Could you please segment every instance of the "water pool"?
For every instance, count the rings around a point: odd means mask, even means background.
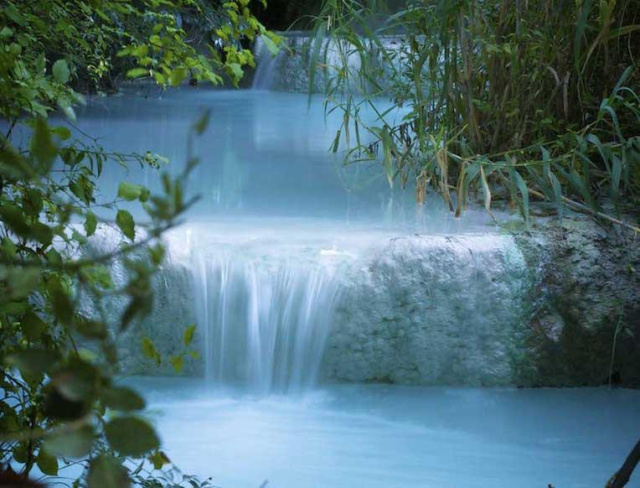
[[[549,484],[557,488],[602,487],[619,466],[635,442],[640,418],[640,392],[602,389],[541,390],[421,388],[379,385],[339,385],[322,387],[306,395],[257,397],[229,390],[214,389],[200,381],[144,378],[132,380],[146,394],[168,455],[184,472],[213,477],[214,484],[226,488],[259,488],[266,480],[268,488],[395,488],[486,488],[490,487],[547,488]],[[637,476],[628,486],[640,487],[640,480]]]

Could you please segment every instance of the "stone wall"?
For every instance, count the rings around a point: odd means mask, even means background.
[[[110,322],[111,329],[117,343],[120,364],[124,373],[128,375],[176,375],[169,361],[170,357],[187,351],[183,341],[184,330],[190,325],[196,323],[193,302],[193,283],[191,271],[184,264],[169,260],[154,277],[154,300],[151,314],[140,323],[134,322],[125,332],[119,329],[120,319],[128,304],[128,299],[122,296],[108,297],[103,300],[104,310]],[[119,230],[101,224],[96,235],[91,238],[83,250],[85,257],[97,256],[112,251],[125,242]],[[159,366],[152,360],[146,358],[142,352],[142,340],[145,336],[150,338],[155,344],[162,356],[162,362]],[[121,262],[117,261],[111,267],[111,278],[116,289],[127,285],[127,270]],[[182,375],[191,376],[202,376],[204,371],[203,361],[186,358]],[[95,314],[97,309],[88,296],[82,301],[87,315]],[[197,334],[190,349],[201,351],[204,347],[201,334]]]

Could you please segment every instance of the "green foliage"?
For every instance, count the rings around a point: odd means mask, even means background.
[[[88,476],[88,487],[119,488],[130,486],[130,481],[128,471],[123,467],[121,462],[113,455],[103,454],[91,461]]]
[[[28,100],[32,90],[37,90],[49,100],[59,100],[60,107],[72,114],[74,99],[61,96],[60,87],[71,81],[74,86],[87,90],[115,89],[116,79],[126,75],[131,78],[148,77],[163,86],[177,86],[188,77],[192,82],[207,81],[218,85],[226,78],[236,84],[242,76],[242,67],[255,65],[251,51],[242,47],[240,39],[252,40],[259,35],[270,35],[251,13],[248,0],[234,0],[227,2],[200,0],[142,0],[138,2],[124,2],[113,0],[75,0],[71,2],[56,0],[39,0],[31,2],[8,0],[0,15],[0,39],[6,46],[3,56],[15,58],[19,72],[15,73],[22,82],[19,86],[5,86],[6,92],[22,93]],[[33,65],[33,52],[42,57],[37,65]],[[31,108],[42,113],[47,107],[38,105]]]
[[[312,89],[316,70],[323,69],[328,80],[327,93],[331,109],[343,111],[344,121],[333,148],[343,139],[350,148],[346,161],[381,160],[390,182],[415,183],[418,203],[422,203],[429,184],[458,215],[464,210],[470,193],[482,189],[487,210],[496,199],[506,200],[528,220],[532,199],[552,202],[561,213],[563,205],[616,221],[602,210],[602,203],[610,201],[616,214],[635,209],[640,201],[640,74],[636,57],[640,43],[639,5],[631,0],[521,2],[512,0],[406,1],[398,11],[385,13],[383,1],[363,2],[356,0],[326,0],[316,23],[312,55]],[[374,124],[364,124],[359,113],[379,96],[391,99],[394,107],[380,114]],[[397,108],[405,114],[400,124],[391,120]],[[355,144],[349,137],[355,133]]]
[[[122,181],[115,196],[102,196],[97,190],[97,180],[106,165],[139,164],[160,170],[168,162],[159,155],[109,153],[89,137],[76,137],[74,106],[85,101],[75,88],[98,89],[127,69],[131,77],[147,76],[163,86],[178,85],[186,79],[219,83],[225,78],[237,84],[243,68],[254,63],[250,53],[242,48],[239,40],[267,33],[250,12],[247,0],[216,3],[192,0],[140,0],[132,3],[118,0],[6,0],[0,10],[0,171],[0,470],[16,470],[26,479],[36,466],[47,476],[57,476],[69,464],[81,463],[86,469],[73,486],[105,487],[142,486],[211,486],[164,466],[171,462],[159,448],[159,437],[144,417],[145,401],[137,392],[117,384],[114,377],[120,373],[116,335],[144,318],[153,306],[152,279],[165,257],[162,234],[176,225],[195,200],[185,198],[187,178],[199,161],[188,160],[182,173],[175,178],[163,172],[163,191],[155,195],[141,185]],[[122,242],[116,249],[89,256],[83,254],[84,245],[107,227],[120,230]],[[183,29],[177,20],[213,11],[218,14],[215,30],[209,21],[207,41],[192,44],[188,21]],[[176,369],[181,369],[187,356],[198,357],[191,347],[196,327],[190,325],[184,333],[184,353],[169,359]],[[117,322],[106,315],[105,301],[116,298],[128,304]],[[116,261],[126,268],[128,280],[123,286],[114,282],[110,270]],[[158,363],[163,360],[149,339],[142,343],[144,353]],[[144,217],[135,222],[131,212],[118,207],[122,203],[139,204]],[[193,126],[189,140],[207,130],[208,113]],[[66,118],[60,125],[53,125],[48,116],[57,112]],[[149,462],[162,473],[146,472]]]
[[[141,418],[130,416],[118,417],[112,420],[105,425],[105,433],[111,447],[120,453],[126,456],[140,457],[159,447],[160,443],[159,439],[153,428],[145,421]]]
[[[81,458],[89,454],[91,451],[94,440],[94,433],[91,427],[85,425],[68,431],[56,432],[52,432],[43,443],[42,449],[51,456],[65,458]]]
[[[113,387],[103,391],[101,399],[102,402],[105,407],[118,411],[127,412],[143,410],[145,407],[145,402],[143,398],[139,396],[136,392],[128,388],[122,387]]]
[[[196,329],[196,325],[190,325],[185,330],[183,334],[183,341],[184,349],[179,353],[168,358],[168,362],[172,367],[175,373],[179,374],[183,372],[185,361],[190,358],[195,360],[200,359],[200,355],[196,350],[190,349],[193,341]],[[151,339],[148,337],[143,337],[141,346],[143,355],[158,366],[163,365],[163,360],[162,356]]]

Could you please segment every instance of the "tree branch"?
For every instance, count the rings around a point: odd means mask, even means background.
[[[605,488],[623,488],[629,481],[636,466],[640,461],[640,440],[639,440],[624,462],[622,466],[612,477],[607,483]]]

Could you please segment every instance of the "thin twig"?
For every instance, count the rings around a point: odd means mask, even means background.
[[[640,234],[640,228],[634,225],[593,209],[590,207],[570,199],[562,195],[562,201],[570,207],[577,211],[586,213],[606,220],[612,223],[622,226],[631,230],[636,234]],[[547,199],[545,195],[533,189],[528,189],[530,194],[542,199]]]

